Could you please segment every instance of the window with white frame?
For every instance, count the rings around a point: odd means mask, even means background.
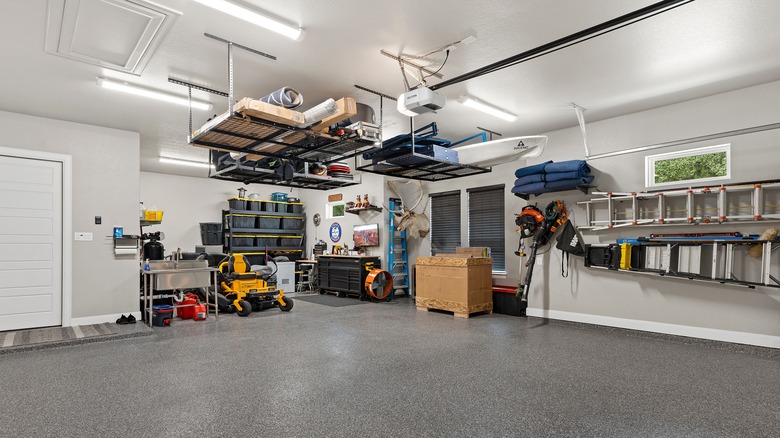
[[[725,144],[674,152],[647,156],[645,160],[646,168],[646,187],[656,187],[675,184],[682,184],[691,182],[700,183],[731,178],[730,167],[730,144]]]
[[[430,194],[431,206],[430,230],[431,240],[431,255],[454,253],[456,248],[460,246],[461,240],[461,223],[460,190],[447,192]]]
[[[492,270],[494,274],[506,274],[505,257],[505,229],[504,184],[492,186],[468,189],[468,246],[473,247],[490,247],[493,261]]]

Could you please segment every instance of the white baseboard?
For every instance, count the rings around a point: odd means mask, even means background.
[[[71,318],[69,326],[78,326],[95,324],[106,323],[114,323],[123,315],[119,314],[110,314],[106,315],[100,315],[85,317],[75,318]],[[137,320],[141,318],[141,311],[130,312]]]
[[[612,317],[534,308],[528,307],[527,312],[528,316],[538,317],[582,323],[629,329],[718,341],[773,348],[780,348],[780,336],[775,336],[760,334],[672,324]]]

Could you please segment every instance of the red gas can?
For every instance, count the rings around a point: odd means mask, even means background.
[[[178,305],[187,307],[177,307],[176,309],[178,317],[184,319],[193,319],[195,316],[195,306],[197,302],[197,297],[192,294],[187,294],[184,299]]]
[[[205,305],[199,302],[193,307],[194,311],[193,319],[197,321],[201,321],[206,319],[207,315],[207,310]]]

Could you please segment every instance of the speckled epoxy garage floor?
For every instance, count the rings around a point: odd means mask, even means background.
[[[270,309],[243,319],[231,314],[204,322],[174,322],[174,327],[156,329],[154,336],[0,355],[0,437],[147,437],[192,436],[310,437],[343,436],[355,437],[614,436],[780,437],[780,358],[774,354],[754,354],[676,341],[491,314],[465,320],[444,314],[419,312],[404,298],[396,304],[379,303],[334,308],[297,300],[291,313]]]

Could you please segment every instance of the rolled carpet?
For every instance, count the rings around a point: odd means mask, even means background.
[[[545,174],[532,174],[528,175],[518,178],[515,182],[514,186],[521,186],[527,184],[538,182],[542,182],[545,181]]]
[[[593,176],[587,176],[578,178],[571,179],[567,179],[555,181],[549,181],[544,184],[545,189],[549,191],[557,191],[572,190],[578,187],[577,186],[590,184],[594,178]]]
[[[516,178],[521,178],[521,177],[533,174],[540,174],[545,172],[545,166],[554,162],[548,160],[547,162],[521,168],[517,169],[515,173]]]
[[[546,191],[544,182],[535,182],[527,184],[518,186],[514,186],[511,191],[512,193],[535,194],[543,193]]]
[[[544,166],[544,173],[564,172],[568,172],[575,171],[580,173],[580,176],[584,176],[590,173],[590,168],[584,160],[571,160],[567,161],[559,162],[556,163],[550,162]]]
[[[303,102],[303,97],[301,93],[296,90],[289,87],[283,87],[259,99],[260,100],[267,103],[286,108],[291,109],[299,107]]]

